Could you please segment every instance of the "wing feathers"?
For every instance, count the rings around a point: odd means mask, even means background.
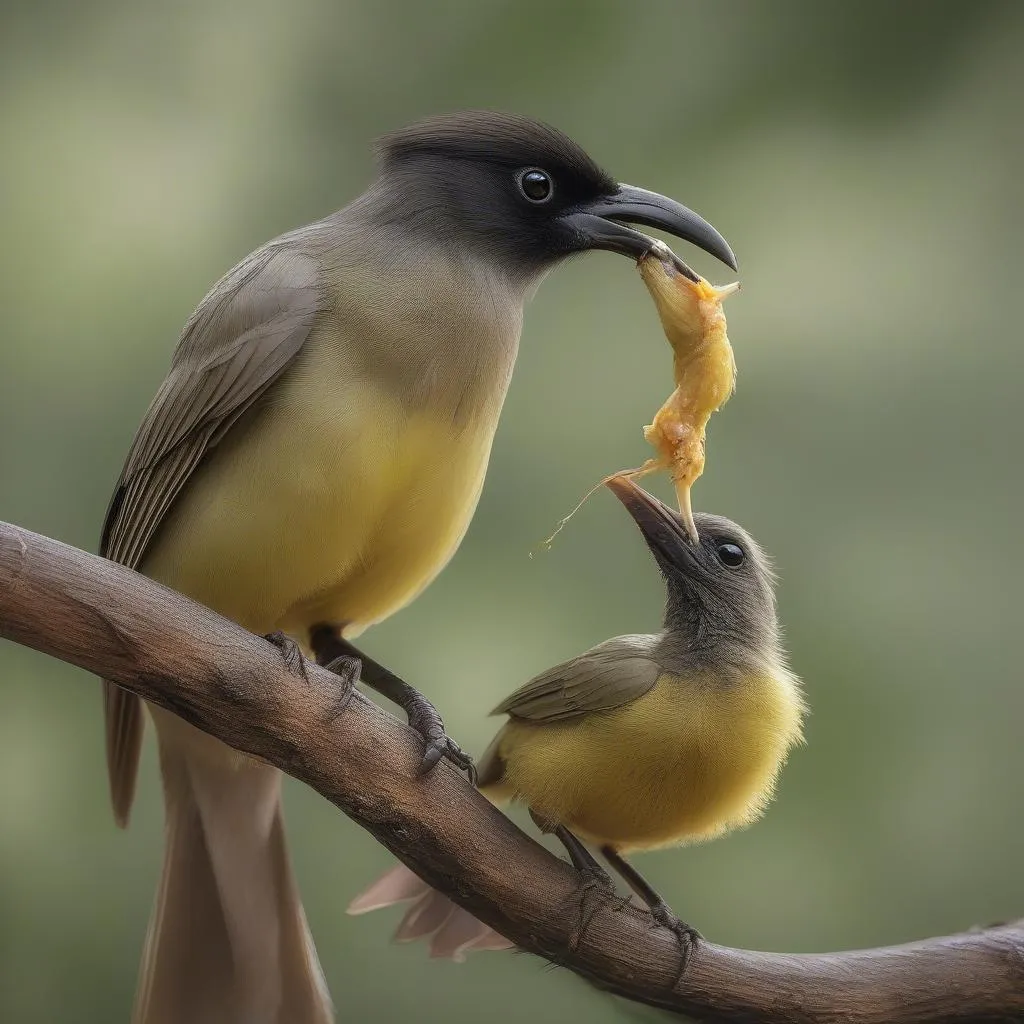
[[[173,356],[171,368],[138,430],[110,504],[102,532],[101,555],[136,569],[173,503],[207,452],[223,439],[228,430],[279,377],[303,346],[319,314],[323,291],[319,260],[291,242],[277,241],[251,255],[213,287],[187,324]],[[139,698],[106,681],[105,700],[108,772],[116,820],[126,823],[133,798],[143,727]]]
[[[578,657],[544,672],[518,690],[498,706],[493,713],[506,713],[513,717],[540,723],[560,721],[585,714],[619,707],[640,697],[653,687],[663,669],[651,655],[655,640],[652,635],[616,637],[596,646]]]

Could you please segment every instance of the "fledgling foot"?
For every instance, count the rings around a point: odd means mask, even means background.
[[[691,957],[695,953],[702,938],[697,930],[679,919],[666,903],[662,902],[650,906],[651,915],[656,924],[671,931],[676,937],[680,950],[680,965],[674,983],[674,987],[678,986],[684,975]]]
[[[572,899],[576,905],[575,917],[570,935],[570,949],[576,949],[581,941],[592,918],[599,908],[609,900],[617,899],[614,881],[574,833],[564,826],[556,826],[542,818],[531,809],[531,816],[543,833],[555,835],[564,847],[580,879]]]
[[[280,631],[276,631],[264,636],[265,639],[279,650],[287,668],[296,675],[300,675],[308,684],[309,680],[305,662],[306,660],[298,643],[291,637]]]
[[[680,964],[672,987],[677,988],[682,979],[691,957],[696,950],[701,937],[695,929],[681,921],[674,913],[665,901],[633,866],[622,856],[614,846],[607,844],[601,847],[602,854],[613,868],[629,885],[648,907],[654,923],[671,931],[676,937],[680,950]]]
[[[630,901],[617,893],[614,882],[608,874],[598,866],[577,868],[579,879],[579,883],[574,893],[575,915],[569,941],[570,949],[578,948],[594,915],[601,909],[610,903],[614,904],[611,909],[621,911]]]
[[[598,864],[594,863],[593,865],[577,866],[577,871],[580,878],[580,888],[595,889],[600,889],[611,893],[615,893],[615,883],[609,874]]]

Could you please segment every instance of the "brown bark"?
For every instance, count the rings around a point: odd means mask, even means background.
[[[573,935],[576,903],[574,870],[526,836],[444,763],[426,779],[415,776],[421,747],[410,731],[358,694],[346,704],[340,679],[310,663],[307,678],[289,670],[275,647],[216,614],[120,566],[23,529],[0,523],[0,635],[114,680],[235,747],[274,764],[328,798],[425,879],[523,948],[572,970],[597,985],[626,998],[714,1022],[888,1024],[1024,1021],[1024,921],[895,947],[840,953],[787,955],[745,951],[702,942],[678,985],[674,985],[678,962],[676,941],[638,909],[619,910],[599,901],[582,937]]]

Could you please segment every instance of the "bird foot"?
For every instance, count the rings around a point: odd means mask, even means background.
[[[611,894],[615,894],[615,883],[608,873],[596,863],[577,869],[580,877],[580,889],[598,889]]]
[[[420,776],[427,774],[443,759],[447,760],[460,770],[465,772],[473,786],[477,786],[477,772],[472,758],[467,754],[447,735],[442,718],[436,708],[418,692],[414,692],[403,707],[406,713],[409,727],[422,738],[425,748],[419,771]]]
[[[327,662],[323,667],[341,679],[343,684],[340,692],[336,696],[334,706],[331,710],[331,717],[335,718],[341,715],[351,701],[356,692],[356,685],[360,678],[361,662],[359,658],[348,655],[341,655]]]
[[[288,635],[280,631],[276,631],[265,635],[264,639],[278,649],[286,666],[292,673],[301,676],[307,683],[309,680],[305,657],[298,643]]]
[[[605,871],[596,865],[578,868],[579,882],[574,894],[575,917],[570,935],[570,949],[574,950],[578,948],[594,915],[612,899],[617,903],[623,902],[617,894],[613,880]],[[616,905],[615,910],[622,909]]]
[[[664,902],[653,905],[650,909],[652,918],[656,924],[672,932],[675,936],[680,949],[680,964],[674,981],[673,988],[678,987],[684,975],[691,958],[698,948],[698,944],[702,939],[700,933],[693,927],[681,921]]]
[[[406,714],[409,727],[422,738],[425,748],[419,771],[420,775],[428,773],[444,758],[459,769],[466,772],[473,786],[477,785],[477,774],[472,759],[446,734],[442,718],[434,706],[417,690],[355,647],[341,635],[341,627],[327,623],[312,627],[310,634],[310,644],[319,663],[340,674],[351,674],[355,665],[355,677],[400,707]]]

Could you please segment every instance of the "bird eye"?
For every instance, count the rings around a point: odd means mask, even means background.
[[[733,543],[722,543],[717,546],[716,551],[721,562],[728,568],[737,568],[745,561],[745,553],[741,547]]]
[[[554,191],[554,184],[549,174],[541,169],[531,168],[519,172],[517,176],[518,187],[526,199],[533,203],[544,203],[550,200]]]

